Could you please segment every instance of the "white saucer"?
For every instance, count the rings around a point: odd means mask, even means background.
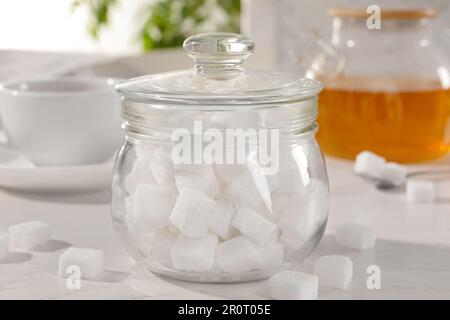
[[[106,163],[68,166],[36,166],[19,153],[9,148],[0,145],[0,188],[19,190],[30,192],[56,192],[60,193],[65,192],[100,191],[107,189],[111,186],[113,165],[112,156]]]

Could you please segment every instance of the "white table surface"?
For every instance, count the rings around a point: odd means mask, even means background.
[[[228,285],[196,284],[164,279],[146,272],[137,266],[122,248],[114,233],[110,218],[107,193],[64,196],[26,194],[1,190],[0,195],[0,225],[5,226],[28,220],[40,220],[50,223],[53,241],[39,251],[23,251],[12,249],[7,261],[0,264],[0,299],[219,299],[223,298],[250,299],[267,298],[267,281]],[[326,235],[314,253],[298,269],[311,272],[311,263],[319,256],[326,254],[345,254],[354,261],[355,271],[351,286],[348,290],[320,289],[318,299],[450,299],[450,202],[445,202],[423,205],[406,203],[404,194],[381,192],[352,175],[350,162],[328,159],[328,167],[331,185],[331,209]],[[58,255],[69,245],[101,249],[105,251],[105,271],[103,281],[82,281],[80,290],[68,290],[64,279],[57,278]],[[334,242],[332,234],[336,225],[350,221],[363,222],[375,228],[378,236],[376,248],[363,252],[358,252],[338,247]],[[381,290],[368,290],[366,284],[366,267],[375,264],[381,268]]]

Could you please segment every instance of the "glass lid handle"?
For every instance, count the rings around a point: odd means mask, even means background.
[[[255,45],[253,41],[239,34],[229,33],[206,33],[189,37],[184,42],[183,46],[188,55],[194,60],[196,73],[209,78],[224,79],[236,76],[244,70],[243,63],[246,58],[254,52]]]

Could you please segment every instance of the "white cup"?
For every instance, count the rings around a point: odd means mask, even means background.
[[[73,77],[69,78],[43,78],[5,83],[0,85],[0,101],[1,123],[8,139],[9,146],[22,153],[37,165],[74,165],[99,163],[108,159],[121,144],[122,134],[120,127],[122,123],[120,101],[114,90],[115,81],[111,79],[92,77]]]

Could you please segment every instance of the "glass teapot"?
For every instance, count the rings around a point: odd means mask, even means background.
[[[308,63],[306,77],[318,79],[324,83],[324,89],[319,98],[319,113],[318,122],[321,129],[318,135],[319,142],[326,153],[339,157],[352,159],[362,150],[370,150],[385,157],[390,161],[403,162],[416,162],[428,160],[444,155],[450,150],[450,84],[449,59],[433,38],[432,20],[438,15],[434,9],[398,10],[381,10],[380,20],[381,28],[369,28],[368,23],[369,14],[365,10],[336,8],[328,13],[333,17],[331,45],[318,38],[317,44],[321,51]]]

